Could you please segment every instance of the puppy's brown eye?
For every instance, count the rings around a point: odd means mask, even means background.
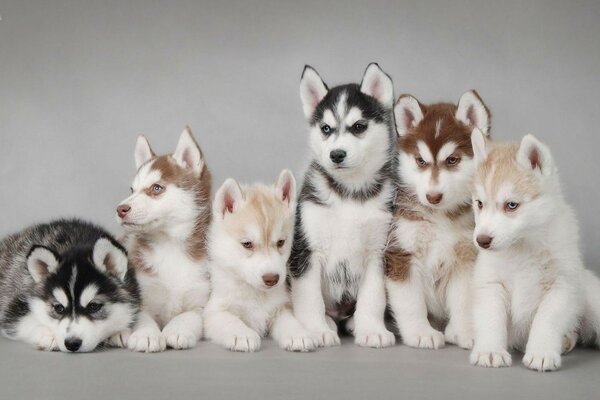
[[[425,160],[421,157],[418,157],[414,160],[416,160],[417,165],[422,167],[426,165],[427,164]]]
[[[446,159],[447,165],[452,166],[457,164],[460,162],[460,158],[459,158],[455,156],[450,156]]]
[[[483,208],[483,204],[480,200],[476,200],[476,202],[478,209],[482,209]]]
[[[240,243],[245,249],[249,249],[249,250],[253,249],[253,243],[250,241],[244,241]]]
[[[159,194],[163,192],[164,191],[164,187],[158,184],[153,184],[151,187],[151,192],[154,194]]]
[[[58,304],[54,304],[53,307],[54,311],[58,314],[61,315],[65,312],[65,308],[62,304],[56,303]]]
[[[103,308],[103,304],[101,303],[94,302],[90,302],[87,306],[86,308],[88,312],[93,313],[95,313],[99,311]]]
[[[285,244],[285,240],[283,239],[279,240],[278,240],[276,244],[278,248],[280,248],[284,246]]]

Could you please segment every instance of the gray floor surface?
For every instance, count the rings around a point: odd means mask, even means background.
[[[195,349],[186,351],[169,351],[159,354],[137,354],[119,348],[87,354],[48,353],[34,350],[26,345],[0,338],[0,399],[145,399],[289,399],[434,399],[570,399],[585,400],[600,399],[600,351],[591,349],[577,349],[563,359],[563,368],[556,373],[535,373],[522,367],[519,354],[514,354],[515,366],[497,370],[471,367],[467,362],[468,352],[452,346],[436,351],[418,350],[398,345],[393,348],[382,350],[359,348],[346,339],[341,347],[322,349],[314,353],[300,354],[283,352],[270,340],[264,341],[262,350],[252,354],[233,353],[203,341]]]

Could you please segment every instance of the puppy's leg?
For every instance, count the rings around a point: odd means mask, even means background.
[[[134,330],[127,342],[127,346],[129,349],[134,351],[151,353],[164,351],[166,347],[166,341],[164,336],[160,330],[158,325],[154,319],[145,311],[141,311],[138,321]]]
[[[29,343],[35,346],[37,349],[45,351],[55,351],[60,350],[54,334],[51,329],[39,323],[35,317],[31,315],[25,315],[17,324],[15,328],[15,334],[11,338]]]
[[[296,319],[288,306],[284,306],[275,316],[271,328],[271,336],[279,343],[280,347],[288,351],[303,352],[313,351],[318,347],[319,341],[316,335],[312,333],[302,326],[300,322]]]
[[[184,349],[193,348],[201,337],[203,324],[202,309],[197,309],[184,312],[176,316],[167,323],[162,332],[165,337],[167,346],[174,349]]]
[[[471,269],[464,269],[459,271],[455,271],[448,284],[446,296],[446,305],[449,312],[449,321],[444,333],[446,342],[452,343],[465,349],[471,349],[473,346],[472,307],[472,301]]]
[[[396,279],[386,278],[386,285],[390,307],[392,311],[402,338],[404,344],[412,347],[430,349],[437,349],[444,346],[444,335],[432,327],[428,319],[428,311],[419,273],[414,272],[414,266],[411,266],[411,270],[402,280]]]
[[[480,284],[475,284],[474,289],[473,316],[475,340],[473,349],[470,356],[470,361],[472,365],[487,367],[509,367],[512,363],[511,355],[507,351],[507,300],[508,294],[504,286],[501,282],[488,282]]]
[[[385,327],[384,318],[386,303],[383,262],[382,258],[379,257],[371,260],[367,265],[358,293],[355,313],[354,314],[354,329],[355,343],[360,346],[364,346],[378,348],[388,347],[395,344],[395,335]]]
[[[123,348],[127,347],[128,342],[129,338],[131,335],[132,331],[130,329],[126,329],[122,331],[117,333],[116,333],[109,337],[106,341],[106,345],[110,346],[111,347]]]
[[[311,264],[307,271],[300,277],[292,279],[291,294],[294,314],[301,324],[319,337],[319,345],[325,347],[339,345],[340,341],[337,331],[333,330],[328,324],[326,319],[325,306],[322,293],[321,282],[321,264],[316,254],[311,255]]]
[[[539,306],[536,314],[533,320],[523,360],[524,366],[539,371],[549,371],[558,369],[561,365],[561,354],[563,350],[563,343],[565,335],[569,333],[577,323],[579,312],[578,290],[565,282],[557,280],[547,292]]]
[[[249,327],[237,316],[227,311],[217,311],[211,310],[205,312],[205,329],[206,337],[215,343],[219,344],[232,351],[247,352],[253,352],[260,349],[261,339],[258,333]]]

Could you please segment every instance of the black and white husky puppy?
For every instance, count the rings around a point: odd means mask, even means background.
[[[347,328],[355,335],[355,344],[372,347],[386,347],[395,344],[394,335],[385,328],[384,319],[386,301],[382,257],[392,216],[392,205],[397,177],[396,140],[392,108],[394,99],[392,80],[373,62],[366,69],[361,84],[346,84],[329,89],[314,69],[306,65],[302,75],[300,91],[304,112],[309,124],[309,141],[312,152],[312,161],[306,173],[298,204],[294,241],[290,262],[292,298],[295,315],[309,329],[318,335],[321,346],[332,346],[340,343],[335,322],[347,320]]]
[[[42,350],[59,350],[67,352],[89,352],[108,339],[108,344],[124,347],[124,343],[118,342],[120,332],[129,329],[135,323],[139,309],[140,297],[134,271],[128,267],[128,259],[125,250],[108,232],[94,225],[77,220],[60,220],[51,223],[36,225],[9,236],[0,243],[0,326],[3,334],[10,338],[30,343]]]

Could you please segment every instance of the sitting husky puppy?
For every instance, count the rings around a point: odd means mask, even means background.
[[[318,342],[295,318],[292,313],[286,281],[287,273],[286,263],[289,257],[293,232],[295,204],[295,179],[290,171],[284,169],[274,187],[255,185],[241,188],[234,179],[228,179],[218,191],[213,204],[213,220],[209,236],[209,251],[211,262],[212,293],[205,312],[205,328],[207,337],[231,350],[250,352],[259,350],[261,339],[269,332],[282,348],[291,351],[310,351],[317,347]]]
[[[140,303],[138,287],[133,270],[129,269],[126,251],[106,231],[96,226],[77,220],[60,220],[47,224],[36,225],[8,237],[0,243],[0,325],[3,333],[10,338],[30,343],[42,350],[70,352],[89,352],[109,338],[110,344],[121,346],[119,333],[130,328],[136,320]]]
[[[600,344],[600,282],[594,274],[584,268],[579,250],[577,223],[572,209],[566,202],[562,193],[556,168],[549,149],[531,135],[524,136],[520,145],[500,145],[488,148],[482,134],[475,130],[472,138],[476,161],[480,164],[474,180],[473,197],[476,225],[473,238],[481,249],[476,264],[474,277],[475,293],[474,311],[475,343],[470,360],[473,365],[489,367],[511,366],[511,357],[507,350],[512,347],[525,352],[523,362],[526,367],[540,371],[557,370],[561,365],[561,354],[570,351],[578,340],[584,344]]]
[[[396,135],[393,123],[393,87],[391,79],[373,62],[366,70],[360,85],[351,84],[328,88],[313,68],[305,67],[301,81],[301,96],[304,112],[310,126],[309,142],[312,153],[312,161],[305,177],[299,200],[292,253],[289,260],[294,313],[301,323],[317,335],[321,346],[332,346],[340,343],[335,322],[355,317],[346,326],[355,334],[355,343],[361,346],[386,347],[395,344],[395,336],[385,328],[384,317],[386,302],[384,279],[383,254],[392,217],[392,207],[397,177],[395,147]]]
[[[487,134],[490,126],[490,113],[474,90],[462,95],[457,105],[441,103],[424,106],[411,96],[405,94],[399,98],[394,110],[399,141],[400,175],[401,185],[396,196],[395,219],[386,254],[386,281],[389,303],[404,343],[410,346],[424,348],[440,348],[447,341],[465,348],[472,348],[471,298],[470,293],[472,269],[476,256],[476,249],[471,240],[474,223],[471,208],[470,181],[475,169],[470,138],[473,127],[478,127]],[[447,322],[445,336],[431,326],[428,316],[439,326]]]
[[[202,335],[202,313],[210,292],[207,260],[206,235],[210,220],[210,176],[201,151],[188,128],[182,133],[173,155],[155,156],[144,136],[138,138],[135,153],[136,166],[138,170],[131,187],[132,194],[117,207],[118,220],[125,229],[126,234],[123,240],[130,253],[132,262],[137,271],[142,293],[143,311],[136,329],[128,339],[128,347],[134,351],[153,352],[162,351],[167,346],[176,349],[193,348]]]

